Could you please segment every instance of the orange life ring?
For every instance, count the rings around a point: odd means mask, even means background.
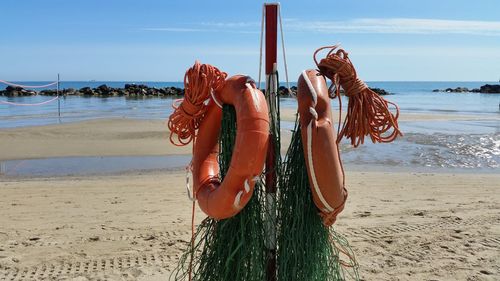
[[[348,194],[344,184],[344,173],[336,140],[336,134],[333,129],[331,107],[325,77],[321,75],[315,70],[305,70],[299,78],[297,85],[297,92],[298,108],[300,116],[301,135],[310,185],[313,196],[313,201],[320,211],[325,225],[330,226],[335,222],[337,216],[343,209]]]
[[[192,165],[194,188],[194,194],[202,211],[212,218],[223,219],[236,215],[248,202],[252,195],[256,179],[261,173],[264,166],[269,136],[269,125],[268,108],[263,94],[247,76],[237,75],[227,79],[222,86],[213,93],[212,100],[208,103],[208,108],[198,130],[193,150],[194,155]],[[222,183],[219,177],[219,165],[217,159],[219,151],[219,136],[221,127],[222,109],[222,104],[230,104],[235,107],[237,122],[237,131],[235,144],[229,169]]]

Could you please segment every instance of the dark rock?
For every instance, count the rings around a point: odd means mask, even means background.
[[[63,95],[76,95],[77,93],[77,91],[76,90],[72,88],[67,88],[69,89],[65,89],[61,92],[63,92]]]
[[[481,86],[479,90],[479,93],[500,93],[500,84],[496,85],[493,85],[488,84]]]
[[[108,95],[110,94],[110,90],[112,90],[106,85],[104,84],[99,86],[95,89],[101,94],[99,95]]]
[[[18,91],[20,91],[24,88],[19,87],[15,87],[8,85],[10,86],[7,86],[5,90],[9,92]]]
[[[63,96],[70,95],[80,95],[86,97],[90,97],[94,96],[99,97],[121,96],[132,97],[156,97],[179,96],[184,95],[184,89],[175,87],[166,87],[162,88],[148,87],[147,85],[139,84],[125,84],[123,88],[113,88],[104,84],[94,88],[86,87],[76,90],[71,88],[60,90],[58,94]],[[57,96],[57,90],[48,89],[37,92],[17,87],[8,86],[4,91],[0,90],[0,96],[23,96],[32,95]],[[286,94],[286,88],[282,87],[283,94]]]
[[[5,96],[12,97],[19,96],[23,96],[23,92],[22,94],[23,88],[19,87],[14,87],[9,85],[9,86],[6,87],[4,91],[2,91],[2,95]]]
[[[369,88],[373,91],[379,95],[390,95],[390,93],[383,89],[379,88]]]
[[[285,97],[293,95],[296,95],[297,89],[297,87],[293,86],[289,89],[284,86],[280,86],[277,91],[279,96],[283,96]],[[265,89],[261,89],[261,90],[265,95]]]
[[[50,96],[55,96],[57,95],[57,91],[55,90],[43,90],[39,92],[39,95]]]
[[[89,87],[85,87],[83,88],[82,88],[78,91],[84,96],[90,96],[94,95],[94,91]]]
[[[117,95],[119,96],[123,96],[127,93],[126,92],[124,89],[120,88],[121,89],[117,89]]]
[[[450,93],[465,93],[470,92],[472,91],[465,87],[459,87],[455,88],[448,88],[444,90],[441,91],[445,92]],[[441,90],[433,90],[433,92],[440,92]]]
[[[30,90],[22,89],[21,91],[21,95],[26,96],[38,95],[37,94],[37,92],[32,90]]]
[[[436,89],[432,90],[432,92],[440,92],[440,90],[439,89]]]
[[[454,89],[453,92],[470,92],[468,88],[464,87],[458,87]]]

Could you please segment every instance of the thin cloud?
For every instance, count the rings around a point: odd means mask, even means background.
[[[464,34],[494,36],[500,36],[500,22],[496,21],[472,21],[452,20],[430,19],[392,18],[382,19],[370,18],[364,19],[357,19],[345,21],[292,21],[288,22],[287,26],[290,30],[297,31],[313,31],[323,33],[375,33],[398,34]]]
[[[205,26],[210,26],[222,28],[239,28],[256,27],[260,27],[261,23],[256,21],[254,22],[208,22],[200,23]]]
[[[337,33],[394,34],[460,34],[490,36],[500,36],[500,21],[477,21],[455,20],[431,19],[401,18],[364,18],[342,21],[306,21],[293,18],[284,18],[284,31],[297,32]],[[242,33],[256,33],[260,32],[260,22],[253,21],[251,22],[206,22],[198,24],[194,28],[176,27],[153,27],[143,28],[140,30],[147,31],[184,32],[219,32]]]
[[[155,31],[174,32],[204,32],[209,30],[200,29],[196,28],[188,28],[170,27],[151,27],[149,28],[142,28],[139,30],[146,31]]]
[[[171,27],[152,27],[142,28],[138,29],[141,31],[162,32],[178,32],[182,33],[191,32],[204,32],[202,33],[211,32],[222,32],[233,33],[250,34],[254,34],[259,33],[259,31],[248,29],[237,29],[235,25],[230,28],[221,25],[219,26],[214,26],[214,28],[193,28]]]

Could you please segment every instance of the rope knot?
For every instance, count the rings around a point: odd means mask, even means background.
[[[179,106],[173,104],[174,111],[170,116],[168,122],[168,127],[170,131],[170,140],[172,144],[179,146],[187,145],[196,137],[196,131],[199,127],[205,116],[207,109],[206,101],[211,97],[211,93],[221,88],[224,84],[227,73],[221,71],[215,67],[208,64],[200,64],[197,60],[193,66],[187,70],[184,79],[184,87],[185,89],[184,98]],[[177,135],[177,144],[174,140],[174,134]]]
[[[345,91],[345,95],[349,97],[352,97],[368,89],[368,87],[365,83],[365,82],[360,79],[356,77],[350,77],[350,80],[344,81],[341,80],[342,87],[343,87]]]
[[[321,47],[314,53],[313,58],[321,74],[328,78],[332,81],[332,85],[329,90],[330,97],[339,97],[340,85],[344,90],[346,95],[349,99],[347,115],[343,121],[339,123],[337,143],[345,136],[351,140],[351,144],[356,147],[364,142],[364,137],[369,135],[373,142],[391,142],[398,136],[403,135],[399,129],[397,119],[399,115],[399,110],[397,105],[386,100],[371,90],[362,80],[357,77],[356,71],[346,51],[338,48],[338,45]],[[328,48],[329,50],[325,58],[318,62],[316,57],[319,52]],[[389,109],[389,105],[393,105],[396,109],[395,115]],[[339,98],[340,110],[342,109],[341,103],[341,99]]]

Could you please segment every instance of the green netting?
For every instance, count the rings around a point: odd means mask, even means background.
[[[278,280],[324,281],[333,280],[360,279],[357,272],[357,265],[354,260],[348,257],[355,257],[346,240],[331,228],[327,228],[323,225],[317,209],[313,203],[311,190],[309,184],[298,120],[296,122],[291,141],[282,169],[282,177],[279,185],[280,189],[278,195],[278,232],[277,236],[278,250],[277,262],[278,266]],[[347,262],[342,262],[338,256],[345,256]]]
[[[207,217],[197,228],[194,246],[189,245],[170,277],[171,280],[187,280],[192,262],[192,279],[207,281],[259,281],[266,280],[266,269],[270,244],[277,245],[277,281],[317,281],[359,279],[356,262],[348,257],[355,257],[346,239],[330,228],[325,228],[313,202],[308,180],[299,128],[297,119],[285,162],[281,162],[280,151],[279,98],[274,99],[268,96],[271,118],[271,135],[276,140],[275,147],[277,153],[275,161],[276,165],[274,170],[266,170],[266,173],[274,173],[278,181],[277,207],[274,203],[274,199],[268,200],[262,181],[257,182],[252,198],[245,208],[236,216],[225,220],[218,221]],[[220,142],[219,166],[223,179],[229,167],[236,134],[236,115],[233,106],[224,105]],[[276,242],[270,243],[276,236]],[[270,196],[276,199],[276,194]],[[273,232],[276,227],[277,233]]]
[[[177,267],[173,272],[170,278],[172,280],[188,280],[190,260],[192,256],[192,279],[207,281],[262,281],[265,277],[266,254],[264,245],[263,220],[262,214],[264,213],[262,202],[263,193],[262,183],[258,180],[252,198],[244,209],[237,215],[231,218],[218,221],[207,217],[197,228],[194,247],[189,247],[181,258]],[[233,106],[224,105],[222,125],[220,137],[220,147],[219,162],[222,179],[228,170],[236,135],[236,115]]]

